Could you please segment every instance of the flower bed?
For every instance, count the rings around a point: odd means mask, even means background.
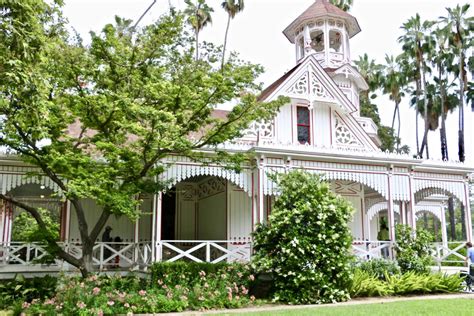
[[[256,299],[249,294],[250,282],[255,278],[250,273],[248,266],[237,264],[220,264],[216,265],[195,263],[157,263],[152,267],[151,278],[147,280],[136,277],[102,276],[93,275],[84,280],[78,277],[62,277],[58,279],[55,294],[48,297],[40,296],[33,297],[17,296],[10,306],[4,305],[0,309],[10,307],[17,313],[55,315],[55,314],[74,315],[130,314],[147,313],[173,312],[187,310],[201,310],[223,308],[236,308],[250,304]]]

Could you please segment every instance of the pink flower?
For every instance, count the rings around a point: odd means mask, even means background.
[[[180,299],[184,301],[188,300],[187,296],[183,296],[185,295],[181,296],[180,295]]]
[[[248,288],[247,290],[245,286],[241,286],[241,290],[242,294],[246,295],[246,293],[247,295],[249,291]]]
[[[107,305],[112,306],[116,303],[115,302],[111,300],[107,302]]]
[[[125,299],[126,293],[122,292],[124,293],[120,293],[118,294],[119,298],[123,299],[124,297]]]
[[[100,288],[96,287],[94,287],[92,291],[94,295],[98,295],[100,291]]]
[[[252,273],[249,277],[250,280],[253,281],[255,280],[254,274],[253,276]]]
[[[86,304],[84,302],[80,301],[75,305],[79,308],[82,309],[86,307]]]
[[[54,302],[55,304],[54,298],[52,299],[47,299],[44,301],[44,305],[54,305]]]
[[[206,299],[202,296],[201,296],[197,299],[200,301],[204,301]]]
[[[228,291],[228,300],[232,300],[233,297],[232,292],[231,290],[229,293]]]
[[[242,278],[243,274],[240,272],[237,273],[237,274],[239,278]]]
[[[145,296],[146,295],[146,291],[145,290],[141,290],[137,293],[141,296]]]
[[[22,308],[25,309],[29,308],[31,304],[25,301],[24,303],[23,301]]]
[[[103,316],[104,314],[102,310],[100,308],[97,312],[97,316]]]
[[[80,288],[84,288],[85,286],[84,282],[81,282],[80,284]]]
[[[164,284],[162,283],[164,282],[160,279],[156,282],[160,285]]]
[[[238,296],[237,294],[235,297],[236,300],[239,300],[240,298],[239,294]]]
[[[204,284],[204,288],[209,288],[209,286],[207,282]]]
[[[174,295],[170,292],[167,292],[167,298],[171,299],[173,296]]]
[[[255,301],[256,298],[254,298],[256,297],[252,295],[251,294],[250,299],[252,302]]]
[[[200,271],[199,274],[201,277],[205,277],[206,275],[207,274],[203,271]]]
[[[98,279],[97,275],[93,274],[95,275],[90,276],[89,280],[90,278],[90,281],[96,281]]]
[[[130,306],[130,304],[129,303],[125,303],[124,306],[125,307],[129,308]]]

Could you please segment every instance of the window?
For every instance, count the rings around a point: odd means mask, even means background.
[[[298,106],[297,109],[297,138],[298,142],[302,144],[306,143],[310,144],[311,143],[310,134],[310,112],[308,108],[306,107],[302,107]]]

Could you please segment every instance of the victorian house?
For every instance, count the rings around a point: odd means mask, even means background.
[[[394,227],[397,222],[414,226],[421,213],[429,213],[438,222],[445,247],[447,242],[445,217],[446,199],[452,197],[465,207],[466,240],[471,240],[472,232],[468,177],[474,170],[460,163],[414,158],[410,155],[382,152],[376,126],[371,119],[360,115],[359,95],[369,87],[351,61],[350,48],[351,38],[361,31],[356,18],[323,0],[317,0],[283,31],[290,44],[295,46],[296,64],[261,93],[260,100],[270,101],[282,95],[290,98],[291,102],[281,107],[277,115],[269,122],[254,122],[242,138],[220,145],[227,150],[237,152],[253,152],[257,160],[237,173],[217,165],[203,165],[178,156],[173,156],[163,162],[169,166],[161,178],[169,182],[169,190],[144,200],[142,207],[144,214],[135,224],[124,218],[111,218],[107,224],[112,227],[112,235],[120,236],[122,242],[115,246],[105,245],[98,241],[95,263],[101,267],[114,263],[124,267],[136,265],[146,266],[151,261],[187,259],[197,261],[248,260],[251,255],[251,234],[256,224],[265,221],[272,210],[272,205],[280,190],[268,176],[273,173],[282,173],[297,169],[320,175],[330,182],[332,189],[352,203],[355,209],[351,227],[354,240],[353,252],[363,258],[382,255],[381,249],[388,248],[395,238]],[[0,190],[34,204],[57,210],[61,240],[71,252],[79,251],[80,240],[74,210],[69,204],[61,202],[51,194],[60,190],[49,178],[29,178],[25,176],[32,167],[24,165],[13,156],[3,155],[0,159]],[[0,266],[15,263],[29,265],[44,253],[39,245],[27,245],[13,238],[15,219],[21,210],[4,203],[0,212]],[[382,219],[388,223],[390,241],[377,241],[377,235]],[[84,201],[91,212],[87,213],[91,220],[98,216],[93,201]],[[104,248],[110,248],[112,255],[104,258]],[[216,111],[215,115],[225,115],[225,111]]]

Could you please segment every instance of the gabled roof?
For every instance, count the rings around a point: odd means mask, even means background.
[[[314,20],[315,18],[326,17],[330,17],[343,19],[346,23],[348,32],[350,38],[360,32],[361,30],[356,18],[344,11],[333,5],[326,0],[317,0],[288,26],[283,32],[290,42],[294,43],[294,30],[299,28],[301,25],[310,20]]]
[[[258,99],[262,101],[268,101],[279,95],[283,95],[291,97],[304,99],[306,95],[293,95],[286,90],[294,85],[310,70],[314,76],[314,78],[320,86],[319,88],[325,91],[328,98],[332,99],[320,100],[322,101],[331,102],[337,105],[342,112],[349,112],[351,113],[357,111],[356,107],[352,103],[318,62],[313,54],[311,54],[304,58],[300,63],[274,82],[267,88],[262,93]],[[310,79],[306,84],[311,85]]]
[[[360,90],[364,90],[364,91],[369,89],[369,87],[365,80],[362,76],[357,69],[348,63],[347,63],[336,69],[326,69],[326,70],[331,77],[342,76],[349,78],[354,82]]]

